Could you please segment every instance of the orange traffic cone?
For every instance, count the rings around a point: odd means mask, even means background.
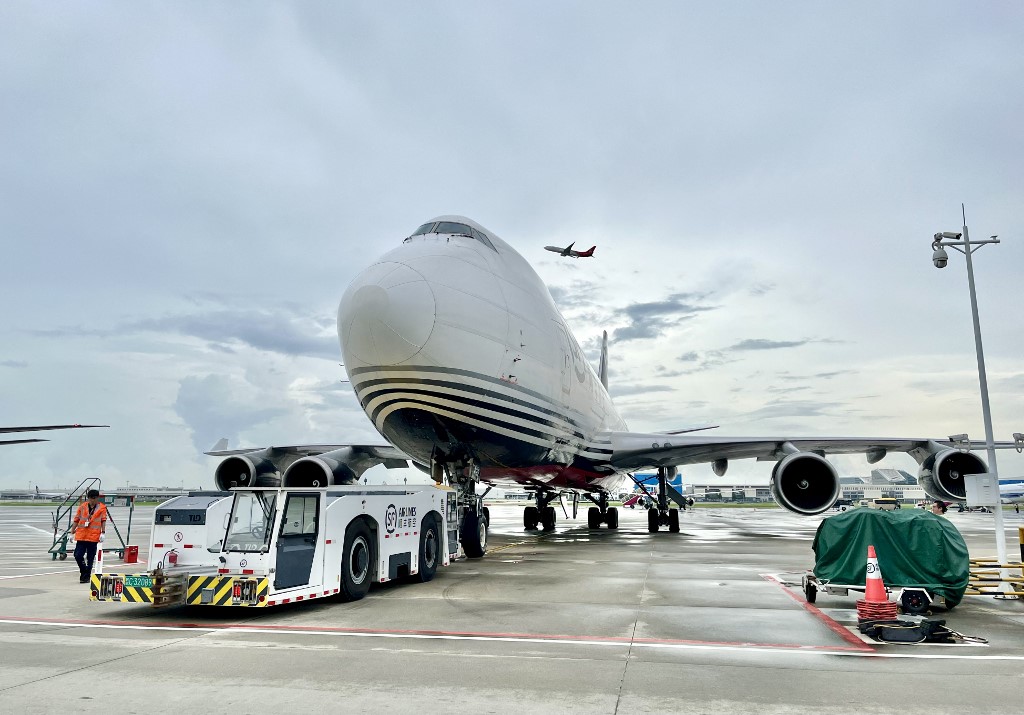
[[[874,546],[869,544],[867,558],[865,600],[868,602],[873,602],[877,603],[888,602],[888,596],[884,586]]]
[[[897,614],[897,603],[888,601],[888,596],[881,575],[875,550],[873,545],[869,545],[868,550],[865,591],[865,598],[857,602],[858,621],[877,620],[888,620],[895,619]]]

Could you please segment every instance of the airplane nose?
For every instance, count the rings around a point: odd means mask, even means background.
[[[343,353],[347,364],[353,366],[354,361],[366,366],[396,365],[410,359],[421,350],[432,332],[436,316],[433,292],[422,275],[403,263],[381,262],[370,267],[354,280],[344,295],[339,307],[338,324]]]

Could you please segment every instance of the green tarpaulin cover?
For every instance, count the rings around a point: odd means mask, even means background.
[[[961,601],[969,580],[969,557],[966,545],[960,533],[952,523],[945,518],[920,509],[905,509],[889,511],[861,507],[824,519],[819,526],[812,544],[816,559],[813,573],[819,580],[836,584],[861,586],[865,584],[867,552],[869,544],[875,547],[883,582],[889,587],[921,587],[944,598],[951,608]]]

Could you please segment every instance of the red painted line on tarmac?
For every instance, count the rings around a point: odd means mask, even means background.
[[[400,629],[377,629],[345,627],[285,625],[246,623],[210,623],[206,624],[165,622],[69,619],[12,617],[0,616],[0,621],[39,623],[51,623],[55,625],[120,626],[164,628],[171,627],[213,631],[225,630],[286,633],[290,632],[309,633],[313,632],[338,634],[404,636],[432,636],[456,638],[528,639],[537,640],[595,642],[628,644],[677,645],[731,647],[772,650],[817,651],[829,651],[874,650],[859,642],[857,648],[779,643],[713,641],[682,639],[635,638],[606,636],[545,634],[506,632],[488,632]]]
[[[815,606],[796,596],[780,581],[770,574],[761,574],[763,578],[780,586],[785,593],[810,613],[822,621],[827,627],[853,646],[855,650],[874,652],[876,649],[862,641],[847,629]]]

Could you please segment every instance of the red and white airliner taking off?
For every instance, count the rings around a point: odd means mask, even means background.
[[[360,405],[388,445],[332,444],[226,450],[223,442],[208,454],[228,457],[217,466],[216,481],[221,488],[256,483],[313,486],[352,483],[371,465],[404,466],[406,459],[458,491],[460,538],[466,555],[479,558],[486,549],[487,512],[476,492],[477,483],[525,488],[536,493],[536,504],[524,508],[524,527],[554,529],[556,516],[552,501],[564,494],[572,495],[574,511],[581,496],[591,499],[587,526],[617,528],[618,515],[607,499],[628,483],[630,472],[644,468],[658,469],[658,502],[648,513],[648,530],[679,531],[678,505],[685,499],[668,482],[680,465],[711,463],[714,473],[724,476],[730,460],[750,458],[775,462],[770,484],[775,501],[790,511],[811,516],[829,509],[839,496],[839,475],[826,454],[863,453],[872,464],[894,451],[910,453],[920,465],[919,481],[930,497],[952,501],[965,500],[964,475],[986,472],[982,459],[948,439],[772,436],[751,438],[691,434],[701,428],[650,433],[630,432],[608,395],[606,335],[597,371],[589,364],[542,280],[518,251],[483,226],[461,216],[441,216],[425,223],[358,275],[343,293],[338,314],[338,329],[345,365]]]
[[[574,242],[563,248],[555,246],[544,246],[545,250],[557,253],[561,256],[577,258],[592,257],[596,248],[596,245],[585,251],[577,251],[572,248],[575,242]]]

